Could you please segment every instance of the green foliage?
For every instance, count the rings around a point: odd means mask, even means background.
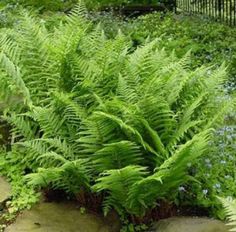
[[[135,232],[146,231],[148,230],[148,226],[144,224],[136,225],[129,223],[128,224],[123,226],[120,231],[121,232]]]
[[[160,42],[160,47],[165,47],[168,52],[175,50],[177,56],[182,57],[187,51],[191,50],[191,67],[195,68],[207,64],[215,64],[220,65],[224,60],[227,64],[231,82],[229,88],[231,88],[235,85],[236,79],[236,41],[236,32],[234,28],[226,26],[226,25],[213,22],[200,16],[199,17],[180,14],[170,14],[155,13],[139,17],[139,18],[129,22],[129,26],[125,23],[119,26],[124,29],[124,32],[130,35],[135,44],[142,44],[147,38],[154,39],[158,37],[163,38]]]
[[[64,1],[58,0],[20,0],[3,0],[3,3],[8,5],[13,6],[21,5],[25,7],[33,7],[37,9],[39,9],[43,11],[65,11],[71,9],[74,5],[78,3],[78,0],[68,0]]]
[[[89,0],[84,0],[84,1],[89,9],[99,9],[109,7],[117,7],[131,5],[144,5],[142,6],[151,5],[156,5],[161,3],[165,3],[169,1],[167,0],[95,0],[97,1]],[[169,2],[171,2],[170,0]]]
[[[140,17],[140,18],[123,22],[120,18],[113,20],[113,28],[121,28],[125,33],[131,37],[134,46],[138,46],[149,40],[160,38],[158,45],[161,49],[163,46],[169,55],[174,50],[177,57],[181,57],[191,48],[191,57],[189,60],[189,67],[194,68],[207,64],[220,65],[224,61],[227,63],[230,80],[225,87],[225,91],[231,93],[235,92],[236,61],[235,30],[224,25],[212,22],[201,17],[178,15],[165,15],[156,13]],[[236,192],[234,181],[235,177],[235,128],[235,107],[232,103],[232,113],[229,117],[231,121],[226,121],[225,126],[215,133],[215,138],[211,148],[207,155],[204,155],[197,164],[189,163],[189,171],[197,180],[188,185],[184,185],[179,188],[178,198],[175,199],[176,204],[188,204],[190,207],[197,206],[208,208],[210,213],[222,219],[224,218],[221,206],[216,198],[219,195],[223,197],[231,196],[234,197]],[[98,17],[107,32],[112,38],[114,33],[109,26],[111,24],[109,15]],[[229,99],[234,96],[228,96]]]
[[[230,222],[228,225],[232,227],[230,230],[231,231],[236,231],[236,200],[231,199],[227,198],[219,198],[222,204],[225,209],[225,211]]]
[[[236,197],[235,172],[235,165],[236,161],[235,159],[236,149],[235,145],[236,141],[235,112],[235,105],[232,105],[232,114],[227,116],[223,127],[217,130],[214,134],[214,139],[211,143],[211,148],[208,154],[204,155],[197,164],[189,163],[191,174],[197,181],[190,183],[179,188],[179,196],[176,204],[184,204],[193,207],[202,207],[208,209],[209,215],[225,220],[225,215],[221,205],[216,197],[218,196],[226,198],[229,197],[234,198]]]
[[[195,204],[209,208],[214,215],[222,219],[224,218],[221,205],[218,202],[216,196],[227,197],[236,197],[236,187],[234,182],[235,176],[235,153],[236,149],[235,145],[236,139],[235,133],[236,133],[234,123],[227,125],[222,128],[215,133],[215,138],[214,145],[211,151],[208,155],[204,156],[197,165],[193,165],[192,168],[194,170],[193,174],[200,184],[196,184],[191,185],[191,190],[186,186],[185,188],[186,192],[181,192],[181,197],[183,197],[185,202],[189,201],[190,204]]]
[[[22,176],[25,174],[25,167],[24,163],[20,162],[19,157],[15,154],[11,152],[6,152],[3,148],[0,153],[0,171],[1,175],[5,175],[11,184],[11,196],[6,203],[6,209],[2,212],[1,217],[1,223],[4,218],[3,222],[10,222],[15,219],[15,218],[19,213],[22,210],[31,208],[31,206],[39,201],[40,194],[35,191],[33,187],[25,183]]]
[[[146,33],[141,36],[141,38],[146,36],[155,37],[159,36],[163,34],[163,38],[161,46],[163,46],[170,50],[174,49],[179,57],[191,48],[192,54],[192,67],[196,67],[203,64],[221,64],[223,60],[227,61],[229,75],[230,75],[231,82],[229,87],[231,88],[234,86],[236,73],[236,56],[235,58],[236,45],[234,37],[236,30],[227,26],[212,22],[203,18],[194,17],[190,18],[183,16],[176,16],[172,15],[163,19],[160,15],[156,15],[154,14],[140,20],[140,27],[133,33],[138,35],[133,38],[139,38],[140,33]]]
[[[120,33],[113,39],[108,39],[99,25],[94,29],[85,17],[86,9],[80,6],[75,9],[60,26],[49,32],[43,24],[26,12],[17,26],[3,35],[0,45],[1,89],[1,101],[5,106],[3,118],[12,125],[12,148],[8,155],[10,162],[18,163],[31,172],[25,178],[31,185],[39,187],[51,187],[64,190],[69,194],[76,196],[84,192],[103,195],[104,214],[114,207],[124,217],[131,215],[143,217],[148,209],[155,207],[158,199],[175,200],[179,186],[189,181],[188,164],[208,152],[213,128],[217,128],[222,122],[232,103],[224,100],[225,93],[223,87],[226,78],[225,67],[213,68],[200,67],[194,70],[189,69],[190,53],[178,59],[174,52],[170,55],[163,49],[159,49],[160,40],[156,39],[134,49],[129,38]],[[13,105],[7,105],[8,98],[17,98]]]

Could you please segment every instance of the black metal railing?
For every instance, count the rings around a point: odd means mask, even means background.
[[[218,21],[224,22],[232,26],[236,26],[236,0],[176,0],[177,11],[178,10],[183,11],[191,13],[200,14],[208,16]]]

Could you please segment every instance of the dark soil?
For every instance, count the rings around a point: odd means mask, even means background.
[[[175,205],[174,203],[170,203],[163,201],[158,201],[156,207],[148,211],[145,216],[141,218],[130,215],[129,222],[137,224],[149,224],[154,221],[158,221],[159,220],[177,216],[209,216],[209,210],[206,208],[197,207],[189,206],[184,206],[180,207]],[[102,203],[104,196],[102,195],[97,195],[83,191],[76,196],[68,196],[63,190],[57,190],[47,189],[43,191],[45,199],[45,201],[52,202],[59,202],[72,201],[82,207],[86,208],[87,211],[98,215],[102,215]]]

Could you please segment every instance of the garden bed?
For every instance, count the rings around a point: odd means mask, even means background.
[[[34,14],[16,7],[14,11],[18,12],[18,16],[14,15],[9,26],[1,29],[0,54],[0,83],[1,127],[0,172],[11,181],[12,195],[4,208],[7,221],[12,222],[16,217],[22,227],[28,219],[24,216],[33,216],[33,224],[30,218],[30,228],[45,230],[52,226],[57,229],[62,226],[61,221],[48,215],[40,221],[41,207],[47,210],[49,204],[70,222],[71,205],[67,211],[57,206],[65,201],[75,207],[82,218],[81,225],[87,228],[83,221],[85,212],[105,216],[115,211],[121,222],[125,232],[146,231],[153,222],[171,217],[190,216],[204,216],[225,219],[226,215],[222,207],[222,201],[230,216],[234,214],[233,201],[225,197],[236,197],[235,172],[236,155],[235,138],[235,67],[236,57],[235,30],[199,17],[156,13],[134,18],[117,17],[111,14],[90,15],[84,6],[77,6],[71,13],[59,14],[52,13]],[[136,16],[155,9],[133,6],[116,11],[130,16],[135,12]],[[29,211],[24,211],[41,201],[40,193],[46,196],[46,200],[54,203],[44,202]],[[8,229],[19,230],[18,224],[14,224]],[[75,224],[73,230],[80,226]],[[51,220],[58,223],[52,225]]]

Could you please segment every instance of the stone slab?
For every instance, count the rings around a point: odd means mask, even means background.
[[[6,200],[11,196],[11,189],[10,185],[4,178],[0,177],[0,204]]]
[[[85,213],[81,214],[79,209],[72,203],[40,203],[29,210],[25,211],[20,215],[18,217],[15,222],[6,228],[5,232],[67,232],[117,232],[112,230],[110,226],[105,222],[103,218],[92,214]]]
[[[153,229],[150,231],[155,232],[229,232],[229,228],[222,222],[217,220],[205,218],[201,218],[181,217],[175,217],[173,218],[165,219],[158,222],[154,224]]]

